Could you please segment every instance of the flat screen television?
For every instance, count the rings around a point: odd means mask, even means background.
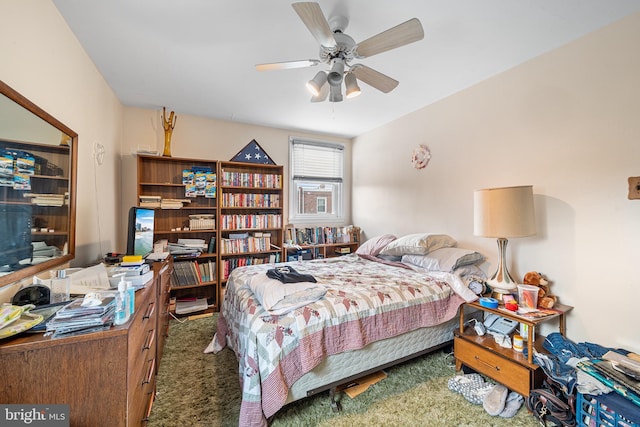
[[[140,255],[144,258],[153,251],[154,221],[154,215],[155,211],[151,209],[136,207],[131,207],[129,213],[128,224],[127,247],[127,255]]]

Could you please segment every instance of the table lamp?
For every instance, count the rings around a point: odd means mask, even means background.
[[[515,186],[509,187],[482,189],[474,191],[474,235],[479,236],[497,238],[499,256],[497,270],[487,282],[493,291],[493,296],[502,301],[502,295],[515,293],[518,284],[509,274],[506,262],[506,251],[508,238],[524,237],[536,234],[532,186]]]

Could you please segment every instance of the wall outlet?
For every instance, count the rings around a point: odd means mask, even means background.
[[[632,200],[635,199],[640,199],[640,177],[629,177],[628,180],[629,186],[629,190],[628,199]]]

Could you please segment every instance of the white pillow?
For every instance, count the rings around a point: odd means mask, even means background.
[[[362,255],[366,255],[377,256],[380,252],[383,249],[392,241],[396,240],[396,236],[389,234],[385,234],[383,235],[377,236],[370,239],[363,243],[356,251],[357,254]]]
[[[453,248],[443,248],[435,250],[425,255],[403,255],[402,262],[420,267],[432,271],[437,271],[452,272],[460,267],[475,264],[484,261],[484,256],[477,252],[467,249]]]
[[[448,235],[442,234],[415,233],[401,237],[389,243],[380,253],[380,255],[387,255],[400,256],[408,254],[423,255],[440,248],[453,247],[457,244],[457,241]]]

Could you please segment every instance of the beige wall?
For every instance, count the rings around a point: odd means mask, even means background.
[[[473,190],[487,187],[533,184],[538,232],[533,238],[510,239],[508,249],[510,270],[520,277],[527,271],[541,271],[552,281],[552,289],[564,303],[576,306],[568,321],[568,336],[575,341],[591,341],[610,346],[620,346],[640,351],[637,310],[640,293],[640,277],[637,273],[640,243],[640,200],[627,200],[627,177],[640,175],[640,20],[638,14],[568,45],[539,57],[450,97],[355,139],[353,151],[353,219],[370,237],[379,233],[446,232],[459,239],[460,246],[477,249],[490,258],[486,269],[492,274],[496,265],[497,249],[495,240],[473,237]],[[412,149],[421,142],[430,145],[433,160],[425,170],[417,171],[410,166]]]
[[[2,57],[0,64],[0,79],[79,134],[76,261],[72,264],[81,265],[98,260],[102,255],[115,247],[117,231],[119,226],[119,156],[122,128],[122,109],[121,105],[50,0],[3,0],[2,5],[2,24],[0,28],[0,50]],[[96,165],[93,154],[96,143],[106,147],[103,165]],[[0,289],[0,300],[4,295]]]
[[[316,140],[340,142],[345,143],[345,157],[350,160],[351,152],[351,141],[344,139],[290,131],[286,130],[186,115],[176,111],[177,119],[172,135],[171,152],[172,157],[196,158],[227,161],[236,155],[246,144],[255,139],[277,165],[284,165],[285,177],[285,206],[288,206],[288,150],[290,137],[302,137]],[[123,181],[122,202],[122,218],[126,217],[129,207],[136,204],[136,162],[134,153],[140,148],[163,151],[164,143],[164,131],[161,118],[162,108],[154,110],[126,107],[124,115],[124,132],[122,158],[122,177]],[[345,171],[346,178],[347,200],[350,200],[350,164]],[[345,223],[350,224],[350,203],[347,201]],[[124,229],[121,234],[121,248],[126,248],[126,233]],[[166,106],[168,115],[171,110],[171,106]],[[285,224],[289,212],[285,212]]]

